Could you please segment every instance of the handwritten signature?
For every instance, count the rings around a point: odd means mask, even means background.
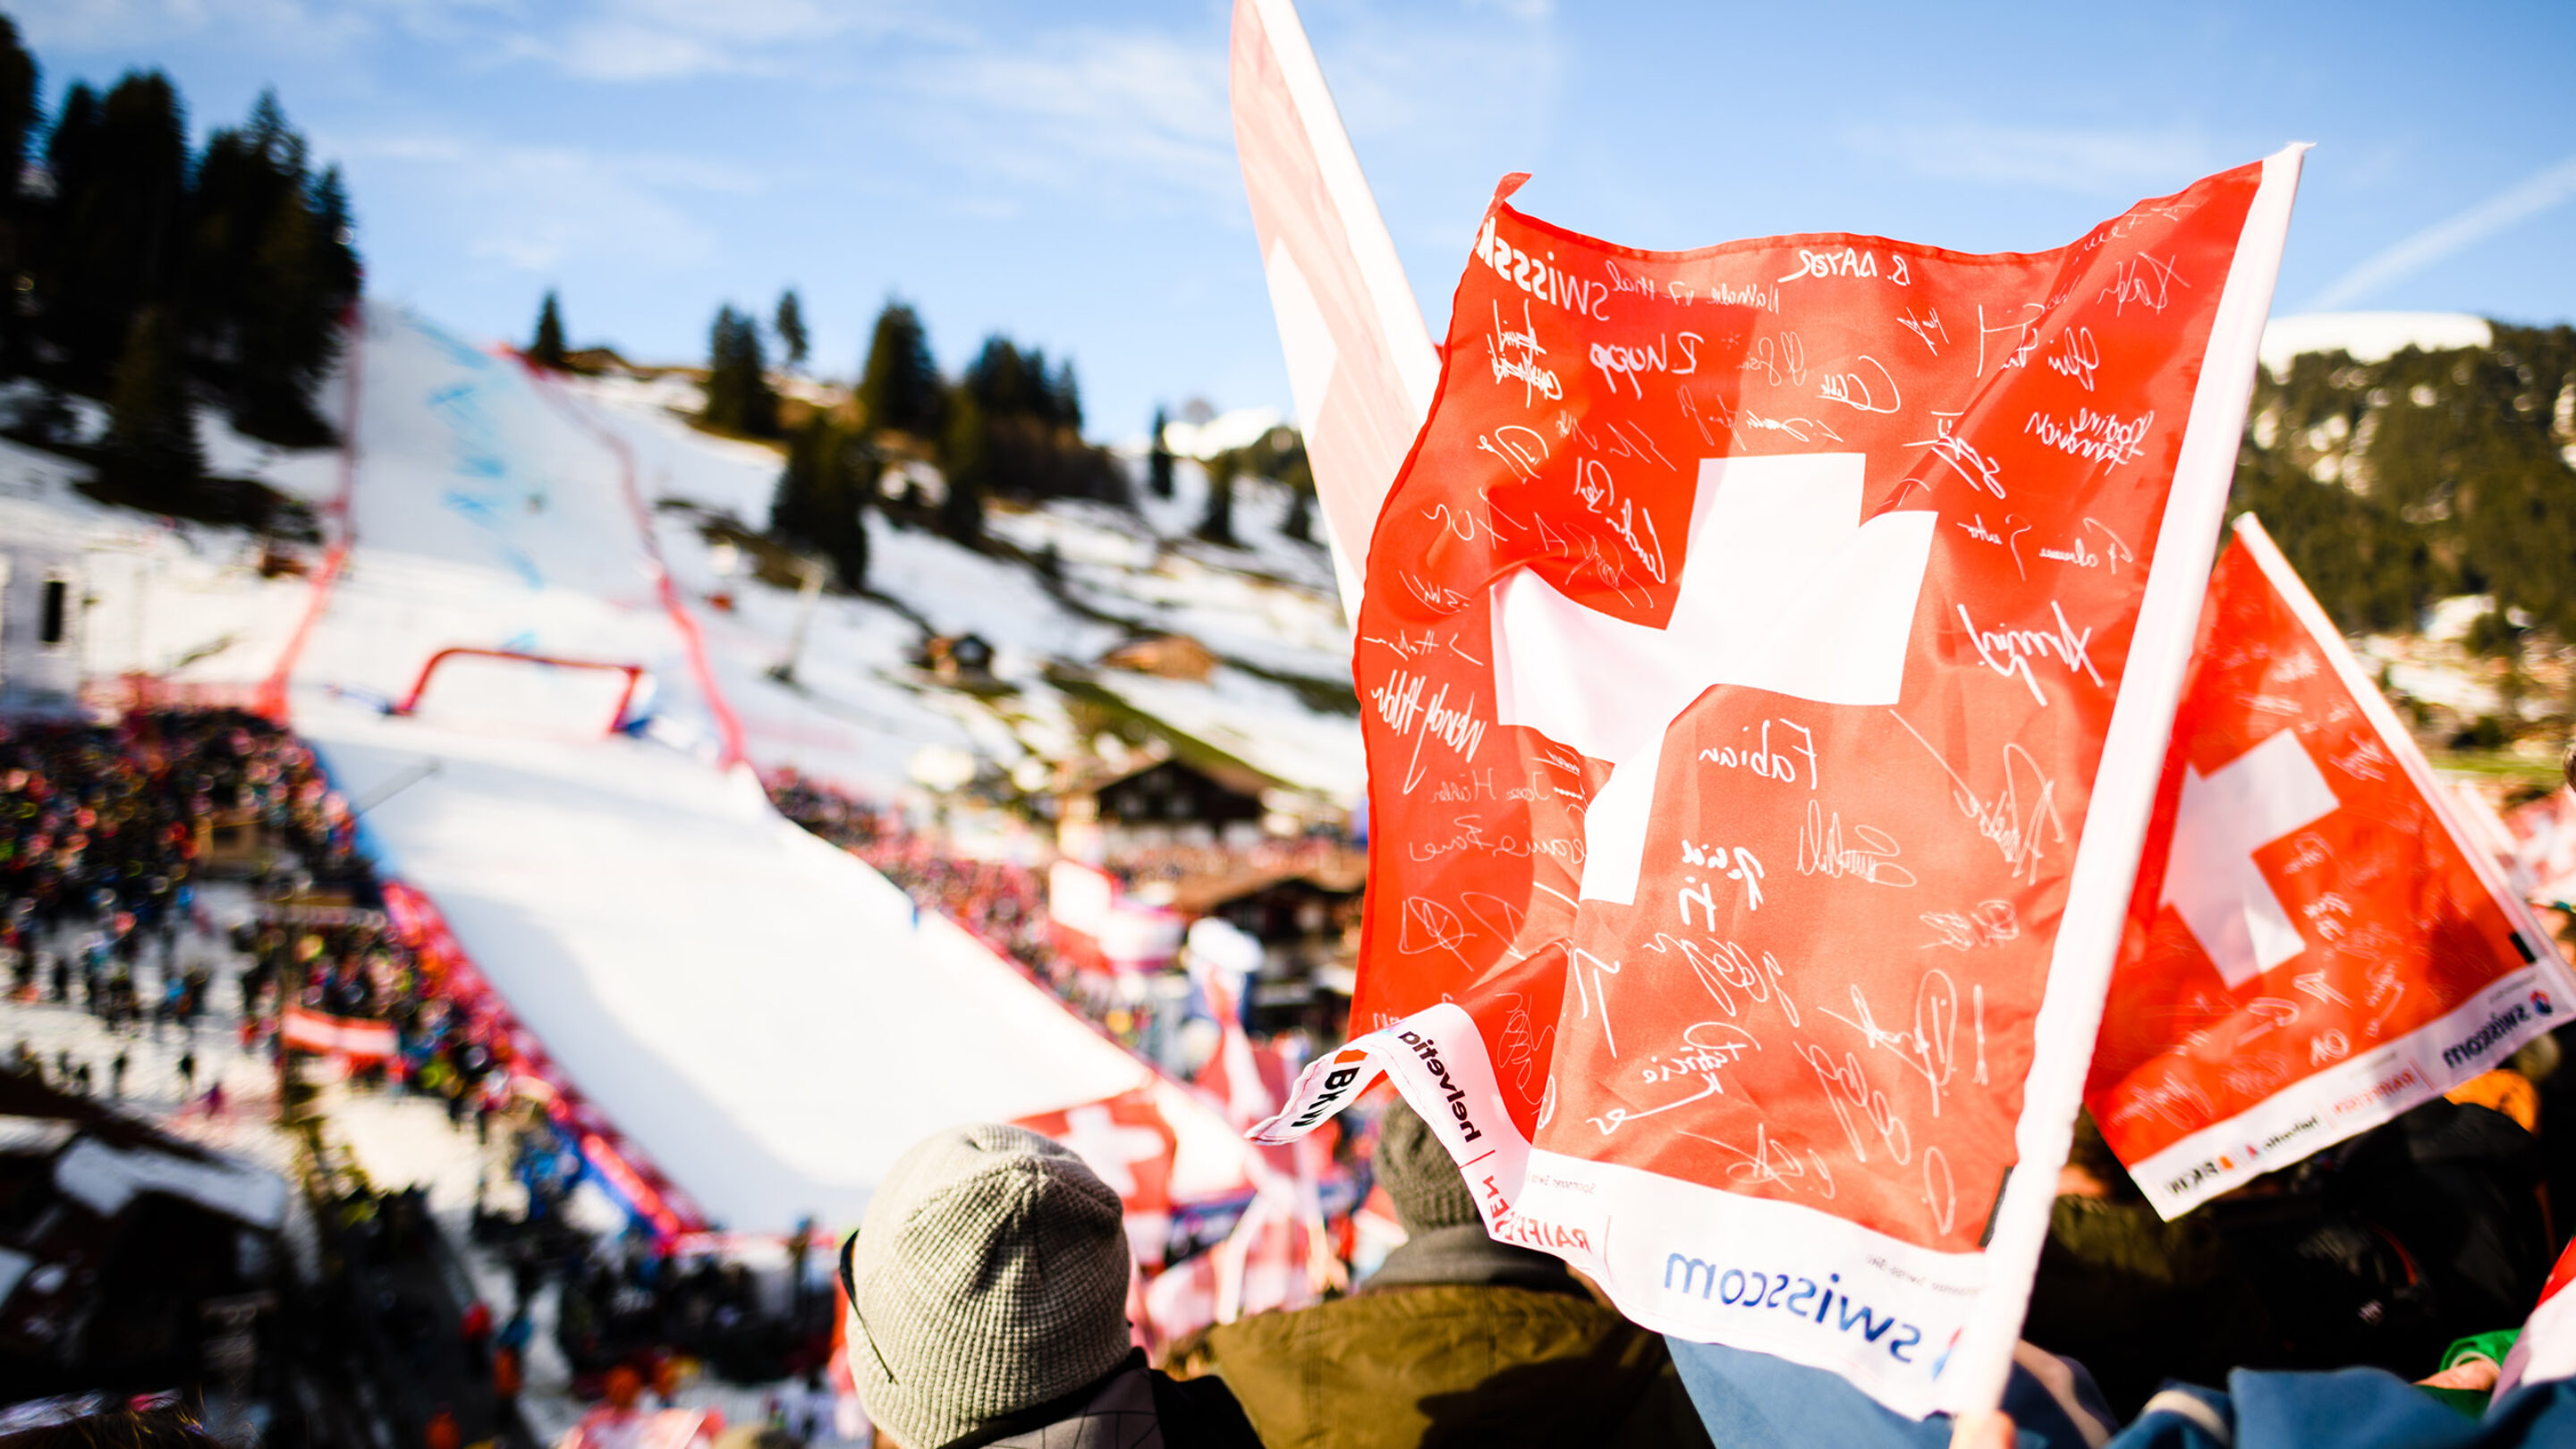
[[[1845,844],[1844,829],[1838,810],[1828,818],[1820,802],[1810,798],[1797,843],[1797,869],[1801,875],[1822,875],[1828,878],[1852,876],[1874,884],[1909,887],[1917,883],[1910,871],[1893,863],[1900,850],[1893,838],[1877,827],[1857,824],[1851,827],[1851,843]]]
[[[2036,880],[2038,867],[2050,848],[2065,841],[2063,824],[2054,807],[2054,784],[2041,773],[2034,755],[2017,742],[2006,743],[2002,751],[2004,785],[1992,800],[1981,799],[1969,783],[1907,719],[1891,710],[1891,716],[1923,745],[1954,783],[1953,800],[1964,816],[1973,820],[1980,835],[1997,845],[2010,873],[2026,881]],[[2032,798],[2025,808],[2021,796],[2026,789]]]

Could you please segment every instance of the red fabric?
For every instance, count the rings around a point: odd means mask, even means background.
[[[1075,1151],[1120,1194],[1127,1213],[1168,1213],[1172,1203],[1170,1187],[1178,1137],[1160,1110],[1151,1087],[1139,1087],[1096,1103],[1016,1119],[1018,1124],[1059,1141]]]
[[[2109,1144],[2133,1168],[2190,1135],[2273,1100],[2302,1104],[2280,1125],[2212,1152],[2222,1174],[2253,1160],[2274,1169],[2484,1072],[2567,1006],[2551,972],[2554,948],[2457,820],[2457,806],[2307,595],[2256,532],[2230,545],[2210,580],[2199,645],[2176,721],[2093,1066],[2087,1100]],[[2305,1083],[2375,1063],[2364,1079],[2306,1100]],[[2464,1007],[2475,1017],[2444,1039],[2408,1039]],[[2489,1012],[2481,1003],[2505,980],[2523,983]],[[2500,1011],[2508,1027],[2469,1039]]]
[[[2217,305],[2262,168],[2248,165],[2134,209],[2052,253],[1974,257],[1858,236],[1785,237],[1669,254],[1622,249],[1527,217],[1496,196],[1455,297],[1442,390],[1373,537],[1355,663],[1370,765],[1371,879],[1355,1027],[1372,1028],[1451,999],[1477,1019],[1514,1122],[1542,1148],[1755,1196],[1800,1202],[1927,1248],[1975,1250],[2006,1172],[2059,919]],[[1709,685],[1628,760],[1654,782],[1630,856],[1632,899],[1578,899],[1585,874],[1622,863],[1595,855],[1612,761],[1497,709],[1620,718],[1621,700],[1678,674]],[[1547,659],[1509,609],[1540,587],[1584,630],[1635,629],[1623,652],[1580,642]],[[1906,531],[1930,540],[1899,592],[1895,636],[1858,602],[1903,564]]]
[[[354,1062],[380,1061],[393,1057],[397,1046],[396,1032],[390,1022],[336,1016],[291,1005],[282,1013],[281,1036],[286,1045],[299,1050],[345,1056]]]

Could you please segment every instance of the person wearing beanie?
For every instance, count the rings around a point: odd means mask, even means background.
[[[987,1124],[948,1129],[913,1146],[890,1169],[841,1255],[841,1271],[849,1302],[849,1359],[861,1400],[885,1442],[913,1449],[1259,1449],[1252,1427],[1222,1382],[1177,1382],[1149,1368],[1125,1321],[1129,1255],[1120,1198],[1070,1150],[1023,1127]]]
[[[1385,1449],[1442,1445],[1703,1446],[1710,1443],[1659,1338],[1602,1303],[1557,1258],[1492,1240],[1457,1167],[1430,1126],[1399,1099],[1385,1114],[1373,1166],[1408,1237],[1354,1295],[1301,1310],[1257,1316],[1217,1327],[1208,1336],[1209,1362],[1237,1398],[1268,1449]]]

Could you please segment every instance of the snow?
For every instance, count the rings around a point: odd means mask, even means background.
[[[1186,421],[1167,421],[1164,431],[1165,447],[1177,455],[1203,460],[1233,449],[1247,447],[1284,423],[1284,417],[1275,407],[1236,408],[1197,425]]]
[[[796,591],[759,583],[709,535],[712,521],[762,528],[781,461],[777,448],[699,434],[677,414],[698,401],[686,375],[535,381],[519,367],[396,308],[369,306],[359,344],[360,416],[344,420],[340,377],[318,399],[336,424],[355,424],[354,550],[294,669],[291,708],[362,817],[367,844],[391,873],[428,893],[501,993],[586,1095],[712,1216],[747,1231],[853,1219],[894,1152],[954,1121],[1059,1111],[1154,1079],[988,951],[864,867],[778,819],[747,775],[719,770],[718,698],[739,717],[749,759],[892,800],[915,799],[914,760],[943,752],[1035,780],[1102,747],[1053,681],[1072,670],[1166,729],[1223,749],[1294,788],[1350,804],[1360,788],[1358,721],[1268,677],[1343,685],[1351,644],[1323,547],[1285,536],[1288,491],[1263,479],[1235,484],[1236,548],[1198,541],[1207,480],[1184,458],[1170,499],[995,508],[991,554],[872,515],[869,593],[816,598],[790,684],[774,678],[806,607]],[[282,659],[313,597],[305,575],[261,576],[261,547],[247,535],[106,508],[78,494],[81,464],[0,441],[0,533],[54,541],[85,556],[83,658],[92,677],[133,671],[246,691]],[[416,1170],[450,1206],[477,1173],[438,1156],[414,1102],[333,1099],[369,1167],[398,1182]],[[416,718],[388,717],[432,653],[456,645],[639,665],[646,737],[602,737],[618,677],[483,662],[444,665]],[[343,476],[340,450],[284,451],[237,436],[211,411],[199,425],[215,471],[256,478],[324,512]],[[1179,1194],[1220,1193],[1240,1183],[1242,1146],[1222,1120],[1167,1084],[1160,1089],[1183,1142]],[[208,1037],[197,1050],[242,1109],[188,1131],[271,1164],[273,1144],[246,1125],[273,1087],[263,1066]],[[1138,632],[1191,634],[1221,661],[1205,682],[1101,670],[1098,658]],[[995,646],[999,687],[960,689],[914,667],[925,631],[980,634]],[[36,1005],[11,1012],[22,1032],[112,1055],[81,1013]],[[712,699],[660,594],[645,528],[702,640]],[[136,1045],[135,1092],[155,1093],[177,1051]],[[1029,561],[1052,546],[1063,577],[1051,588]]]
[[[2270,319],[2258,349],[2262,364],[2277,376],[2285,375],[2293,358],[2299,354],[2344,351],[2359,363],[2379,362],[2410,346],[2429,351],[2490,346],[2493,332],[2487,320],[2466,314],[2417,312],[2351,312],[2311,314]]]
[[[683,637],[654,595],[649,560],[605,435],[626,440],[646,486],[703,505],[743,505],[760,480],[736,449],[701,450],[654,414],[615,414],[384,311],[369,320],[349,565],[294,673],[294,716],[348,798],[366,803],[364,840],[387,872],[428,893],[491,983],[590,1100],[717,1222],[779,1232],[809,1214],[849,1223],[896,1154],[939,1126],[1060,1110],[1144,1084],[1152,1075],[981,945],[867,868],[775,815],[748,770],[716,767],[713,707],[693,678]],[[799,730],[800,748],[862,771],[932,738],[997,746],[956,695],[883,688],[893,662],[854,666],[841,652],[895,645],[881,606],[843,599],[818,620],[800,671],[817,693],[796,695],[759,676],[786,627],[793,596],[746,587],[735,614],[700,613],[722,692],[743,700],[757,755]],[[886,550],[887,587],[939,608],[943,627],[987,630],[1034,687],[1039,658],[1107,646],[1117,633],[1057,610],[1024,570],[914,537]],[[510,682],[444,718],[389,716],[376,702],[400,696],[430,653],[457,644],[642,664],[653,676],[658,738],[601,737],[600,678],[530,665],[489,665]],[[1184,1190],[1217,1191],[1240,1179],[1241,1147],[1211,1111],[1180,1098]],[[655,518],[684,595],[715,582],[697,531]],[[893,730],[868,731],[858,710],[883,711]]]
[[[226,1163],[196,1161],[152,1149],[117,1150],[93,1138],[82,1138],[56,1160],[53,1173],[57,1188],[105,1217],[113,1217],[138,1193],[155,1192],[181,1197],[245,1223],[274,1230],[284,1222],[287,1194],[286,1182],[274,1174]]]

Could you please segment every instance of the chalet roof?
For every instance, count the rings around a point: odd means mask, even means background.
[[[1065,793],[1095,795],[1114,786],[1158,772],[1178,772],[1197,776],[1231,791],[1258,799],[1271,787],[1272,781],[1249,768],[1220,763],[1198,764],[1172,756],[1138,766],[1076,778]]]

